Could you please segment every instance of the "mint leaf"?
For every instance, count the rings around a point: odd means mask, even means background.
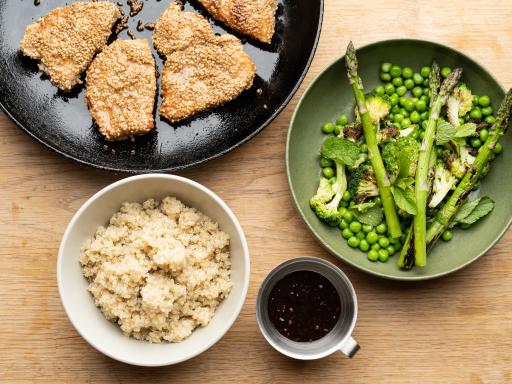
[[[477,200],[478,202],[475,208],[465,217],[458,222],[461,224],[471,225],[473,224],[490,213],[494,208],[495,204],[493,200],[488,197],[482,197]]]
[[[477,125],[474,123],[467,123],[458,127],[456,130],[454,137],[459,138],[461,138],[471,136],[475,134],[477,129]]]
[[[447,143],[454,137],[455,137],[456,132],[456,128],[451,124],[443,119],[439,119],[437,123],[436,134],[436,144],[438,145],[442,145]]]
[[[321,148],[321,155],[324,157],[343,164],[348,166],[352,166],[358,159],[360,153],[358,145],[346,139],[337,137],[331,136],[324,141]]]
[[[383,211],[381,207],[375,206],[370,208],[365,212],[360,212],[356,209],[351,210],[358,221],[364,224],[375,226],[379,225],[383,219]]]
[[[404,190],[400,189],[401,188],[392,187],[392,195],[393,193],[395,203],[399,208],[412,215],[417,215],[417,208],[415,196],[414,192],[411,187]]]

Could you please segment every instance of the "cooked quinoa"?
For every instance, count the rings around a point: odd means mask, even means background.
[[[208,325],[218,305],[229,293],[231,288],[230,273],[229,235],[219,229],[219,225],[210,218],[193,208],[188,207],[174,197],[166,197],[161,202],[151,199],[142,203],[124,202],[119,211],[112,216],[107,227],[99,227],[94,236],[83,244],[80,257],[83,273],[89,282],[88,290],[92,293],[96,304],[107,318],[119,325],[124,334],[142,340],[153,342],[177,342],[189,337],[195,328]]]

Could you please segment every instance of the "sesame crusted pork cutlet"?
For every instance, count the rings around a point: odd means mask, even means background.
[[[136,135],[144,134],[154,128],[153,110],[156,94],[156,85],[155,62],[147,39],[125,40],[118,39],[108,46],[100,53],[95,58],[87,71],[85,95],[90,112],[98,125],[101,133],[107,140],[121,140]]]
[[[39,61],[39,69],[48,75],[53,84],[63,91],[69,91],[76,85],[81,83],[80,76],[86,69],[92,60],[95,54],[102,50],[112,32],[112,27],[121,15],[117,6],[110,2],[77,2],[68,6],[57,8],[27,27],[23,38],[19,44],[23,54]]]
[[[163,99],[159,110],[159,114],[172,122],[177,122],[188,118],[197,113],[222,104],[239,96],[242,91],[251,88],[256,71],[256,66],[244,51],[241,42],[234,36],[227,34],[220,36],[215,35],[209,23],[201,16],[197,14],[183,11],[178,4],[174,3],[161,15],[156,24],[153,41],[158,51],[166,58],[161,81]]]
[[[275,16],[277,8],[277,0],[198,0],[212,16],[237,31],[265,43],[270,43],[275,31]]]

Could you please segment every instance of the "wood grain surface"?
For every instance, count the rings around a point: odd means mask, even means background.
[[[350,39],[358,46],[386,38],[415,37],[438,41],[463,51],[489,69],[506,88],[512,86],[512,1],[434,0],[326,0],[323,31],[315,59],[300,90],[280,116],[256,138],[229,154],[204,166],[179,173],[209,187],[228,203],[239,218],[246,232],[251,252],[252,273],[248,297],[239,318],[224,338],[201,356],[176,366],[152,369],[128,366],[104,356],[88,345],[71,326],[61,306],[56,286],[56,254],[62,234],[70,218],[86,199],[99,189],[125,176],[96,170],[73,163],[38,144],[0,113],[0,237],[0,383],[48,382],[99,383],[165,383],[342,383],[512,383],[512,232],[508,232],[493,250],[473,265],[449,277],[429,282],[405,284],[381,280],[362,273],[336,260],[322,249],[309,233],[296,212],[289,194],[284,167],[285,139],[289,120],[299,97],[305,88],[322,68],[339,56]],[[312,255],[328,259],[341,267],[352,280],[358,294],[360,313],[354,336],[363,348],[351,361],[338,352],[319,361],[299,362],[284,357],[272,349],[259,333],[254,312],[257,289],[266,275],[276,264],[301,255]]]

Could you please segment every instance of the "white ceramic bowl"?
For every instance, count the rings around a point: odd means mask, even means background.
[[[161,174],[148,174],[123,179],[104,188],[89,199],[73,217],[64,234],[58,254],[57,277],[60,296],[65,310],[71,322],[84,339],[99,351],[112,358],[126,363],[143,366],[160,366],[178,363],[196,356],[215,344],[229,329],[237,317],[243,305],[248,288],[250,264],[248,248],[244,234],[240,225],[234,214],[220,198],[204,186],[183,177]],[[95,233],[98,226],[107,224],[110,217],[118,211],[121,203],[127,201],[142,201],[148,198],[162,199],[167,196],[175,196],[189,206],[194,207],[218,222],[221,229],[229,234],[231,238],[230,248],[232,263],[232,275],[233,287],[229,295],[217,309],[210,323],[205,327],[196,329],[190,337],[179,343],[153,344],[124,336],[117,325],[107,320],[96,306],[90,293],[86,290],[88,284],[82,273],[79,261],[79,250],[84,241]]]

